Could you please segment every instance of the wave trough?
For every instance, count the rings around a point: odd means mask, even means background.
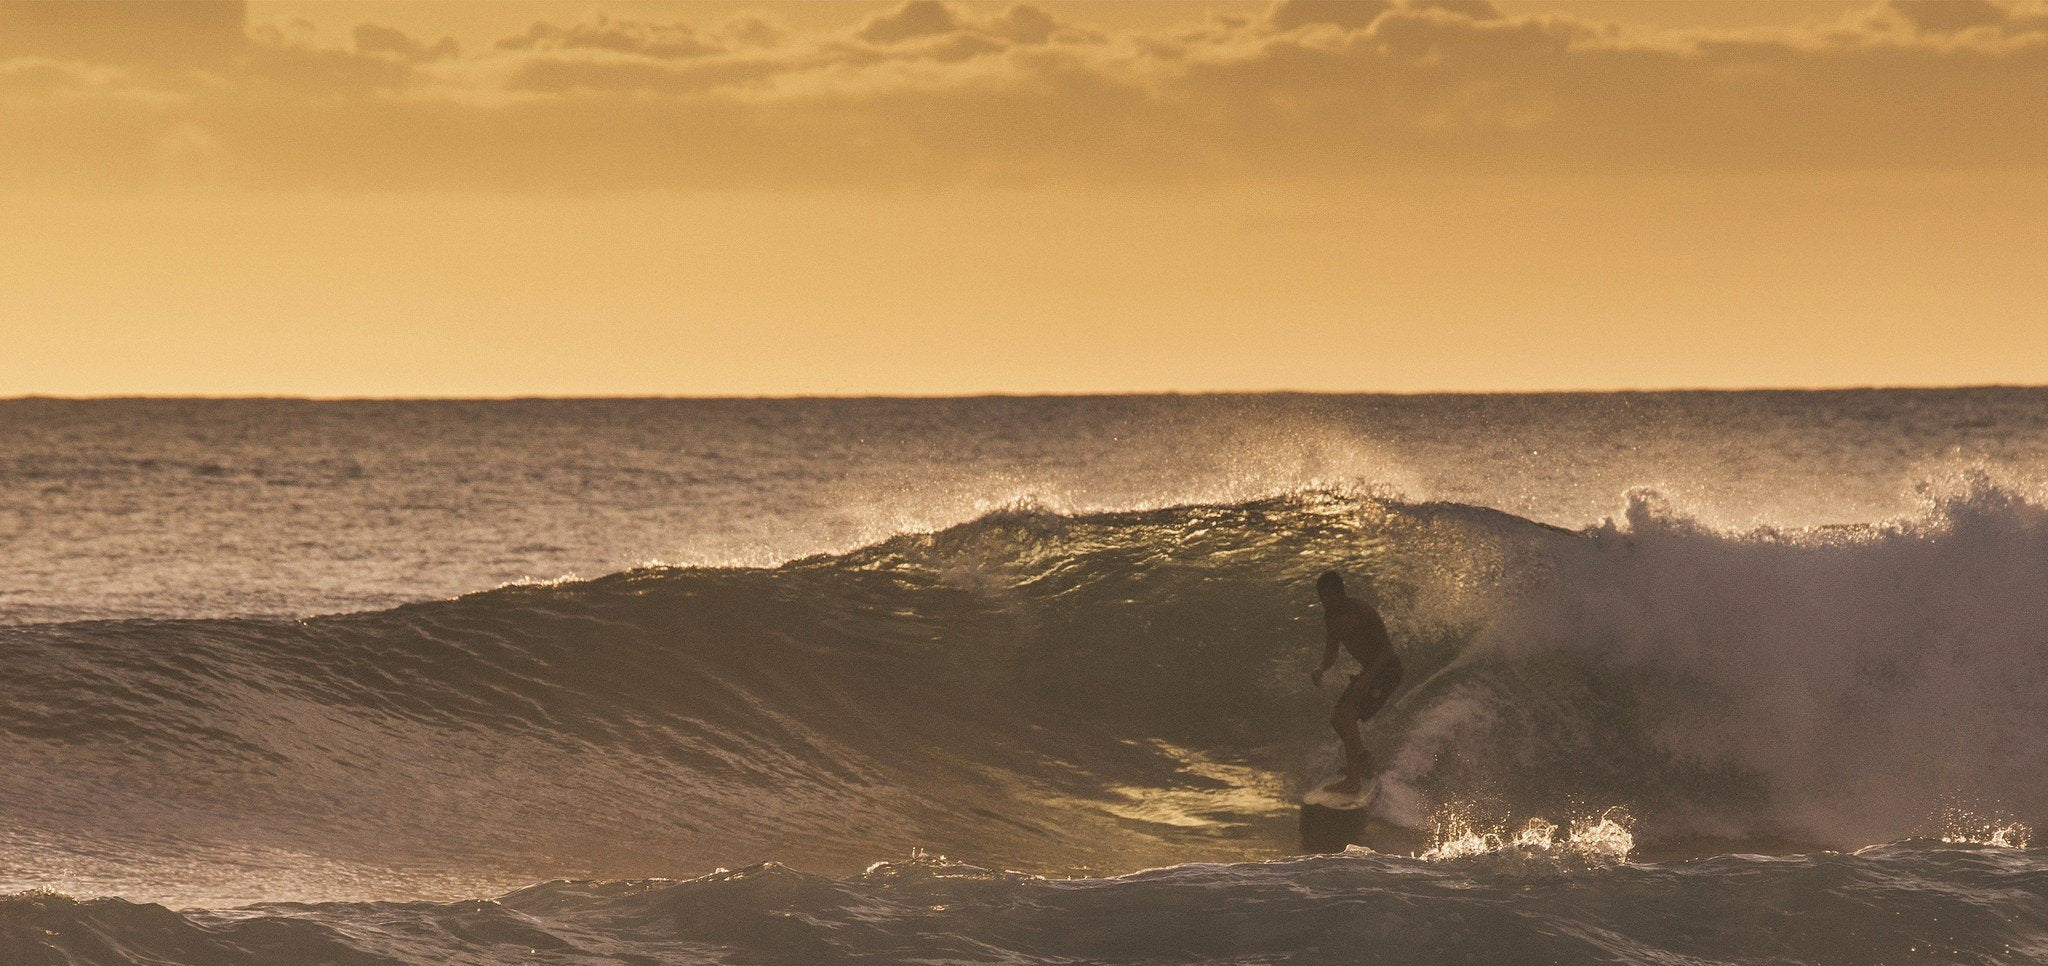
[[[1800,964],[2021,963],[2048,958],[2048,866],[2038,854],[1907,842],[1854,855],[1726,856],[1684,862],[1574,867],[1531,853],[1505,865],[1494,856],[1433,863],[1367,853],[1250,863],[1180,865],[1111,878],[1048,879],[963,865],[928,856],[876,864],[859,875],[831,879],[768,863],[682,881],[552,881],[488,900],[447,903],[276,903],[226,912],[184,912],[114,899],[79,901],[47,892],[0,898],[0,951],[21,963],[172,961],[217,963],[642,962],[804,963],[1351,962],[1366,960],[1409,963],[1764,962]]]

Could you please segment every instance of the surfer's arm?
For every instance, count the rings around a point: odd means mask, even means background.
[[[1311,674],[1312,681],[1320,687],[1322,678],[1337,662],[1341,649],[1341,643],[1335,628],[1326,625],[1326,646],[1319,665]]]

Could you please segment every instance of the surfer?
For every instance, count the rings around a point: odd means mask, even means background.
[[[1328,720],[1344,746],[1344,777],[1324,788],[1339,795],[1356,795],[1363,791],[1366,773],[1376,773],[1363,741],[1360,724],[1382,708],[1401,682],[1403,670],[1381,616],[1372,606],[1347,595],[1341,574],[1328,570],[1317,579],[1317,591],[1323,608],[1326,630],[1326,647],[1319,665],[1310,675],[1317,687],[1337,662],[1340,647],[1348,651],[1362,666],[1338,700]]]

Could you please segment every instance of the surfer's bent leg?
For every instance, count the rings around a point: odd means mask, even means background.
[[[1362,786],[1363,776],[1369,763],[1369,756],[1363,743],[1357,706],[1347,689],[1345,697],[1341,699],[1333,710],[1329,720],[1344,747],[1344,779],[1335,788],[1354,791]]]
[[[1337,732],[1345,752],[1345,778],[1329,787],[1334,791],[1354,793],[1362,789],[1365,775],[1377,772],[1362,739],[1362,722],[1381,711],[1402,679],[1402,669],[1396,664],[1383,670],[1369,682],[1361,675],[1354,680],[1340,698],[1330,717],[1331,727]]]

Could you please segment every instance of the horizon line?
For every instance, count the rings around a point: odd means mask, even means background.
[[[1528,389],[1430,389],[1408,390],[1243,389],[1055,391],[985,391],[914,393],[844,393],[822,392],[696,394],[681,393],[535,393],[423,395],[413,394],[176,393],[28,393],[0,396],[0,403],[39,401],[88,402],[145,401],[444,402],[595,401],[788,401],[861,400],[904,401],[927,400],[1142,398],[1242,396],[1415,397],[1444,396],[1515,396],[1910,392],[2048,389],[2048,383],[1989,382],[1952,384],[1856,384],[1801,386],[1762,385]]]

